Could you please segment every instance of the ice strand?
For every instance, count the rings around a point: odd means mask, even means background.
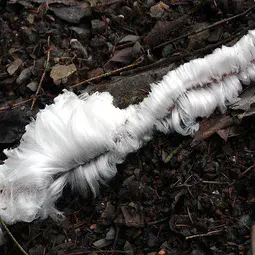
[[[12,224],[18,221],[32,222],[34,219],[51,217],[56,220],[64,216],[55,206],[55,203],[62,194],[63,188],[68,184],[75,190],[79,190],[84,196],[90,189],[95,196],[98,192],[100,183],[105,183],[115,175],[117,171],[116,165],[122,163],[128,154],[137,150],[150,140],[155,130],[167,133],[175,131],[183,135],[192,135],[198,130],[199,125],[196,121],[197,117],[209,117],[217,108],[224,112],[227,106],[238,100],[238,96],[242,89],[242,84],[249,84],[251,80],[255,80],[255,29],[242,38],[232,47],[224,46],[206,57],[193,60],[168,73],[160,82],[151,85],[151,93],[139,104],[130,106],[122,110],[113,105],[113,97],[107,92],[89,95],[85,93],[79,96],[67,91],[55,98],[55,102],[39,112],[35,120],[26,126],[26,130],[18,147],[4,151],[7,157],[4,164],[0,166],[0,215],[6,223]]]

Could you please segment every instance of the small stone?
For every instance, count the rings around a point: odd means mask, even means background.
[[[141,38],[139,36],[130,34],[130,35],[125,36],[124,38],[119,41],[119,43],[120,43],[135,42],[139,40]]]
[[[104,238],[105,239],[101,239],[93,243],[94,246],[100,249],[101,248],[103,248],[107,246],[112,243],[112,240],[107,240]]]
[[[92,28],[92,32],[95,33],[102,33],[104,32],[106,27],[105,22],[101,21],[96,19],[97,20],[92,20],[91,22]]]
[[[22,64],[23,63],[21,59],[17,58],[19,59],[14,60],[12,64],[7,68],[7,72],[11,75],[12,75],[19,69]]]
[[[241,224],[239,225],[244,225],[249,227],[254,224],[254,221],[253,221],[251,216],[247,214],[245,215],[244,215],[239,219],[241,220],[239,220]]]
[[[123,24],[125,20],[125,19],[124,15],[120,14],[120,15],[114,17],[114,18],[116,21],[117,22],[120,24]]]
[[[32,74],[32,67],[27,67],[29,68],[26,68],[23,70],[22,71],[16,80],[17,84],[21,84],[28,80],[31,76]]]
[[[131,8],[127,6],[124,6],[120,9],[122,10],[120,11],[122,15],[123,15],[125,19],[130,19],[133,15],[132,16],[133,12]]]
[[[84,8],[83,7],[79,5],[74,5],[76,6],[64,7],[51,7],[50,10],[54,12],[54,13],[58,18],[66,21],[70,23],[79,24],[81,19],[86,16],[89,16],[89,13],[86,13]]]
[[[230,33],[226,32],[224,32],[223,35],[223,39],[226,39],[230,37],[232,35]]]
[[[155,5],[150,8],[150,16],[153,18],[157,19],[161,19],[165,17],[167,13],[165,11],[163,8],[161,8],[159,4]]]
[[[222,27],[217,27],[217,28],[213,30],[211,34],[210,34],[208,38],[208,42],[213,43],[218,42],[220,38],[220,37],[222,34],[222,29],[223,31]]]
[[[79,37],[79,39],[84,40],[89,39],[90,35],[91,35],[91,31],[90,30],[86,28],[76,27],[71,27],[70,30],[74,31]]]
[[[107,233],[105,238],[108,242],[109,239],[109,241],[114,239],[115,235],[115,230],[112,226],[109,231]]]
[[[76,39],[71,39],[70,44],[71,48],[78,51],[80,53],[86,58],[88,58],[88,53],[86,48]]]
[[[27,18],[27,21],[31,24],[35,23],[34,22],[34,18],[36,17],[32,14],[29,14]]]
[[[38,82],[34,81],[30,82],[27,86],[27,88],[28,88],[33,92],[35,92],[37,90],[38,86]]]
[[[162,57],[164,58],[168,57],[172,54],[173,50],[173,46],[174,45],[170,44],[168,45],[167,45],[163,48],[162,53]]]

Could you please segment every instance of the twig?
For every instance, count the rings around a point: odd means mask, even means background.
[[[188,206],[187,209],[187,210],[189,218],[192,224],[194,224],[194,222],[191,216],[190,211]]]
[[[249,167],[243,172],[239,175],[239,178],[243,177],[246,173],[247,175],[247,171],[248,173],[251,169],[255,168],[255,163]]]
[[[10,105],[0,108],[0,111],[2,111],[18,107],[24,104],[33,100],[33,98],[29,98],[29,99],[23,101],[12,105]]]
[[[5,223],[0,216],[0,221],[3,226],[13,241],[18,247],[20,250],[24,255],[28,255],[28,254],[22,247],[15,238],[12,234],[9,229]]]
[[[33,98],[32,104],[31,106],[31,110],[33,110],[37,97],[37,96],[39,93],[41,89],[42,85],[44,79],[48,68],[50,56],[50,50],[51,52],[50,45],[50,35],[48,38],[48,43],[47,58],[45,68],[40,80],[37,90]]]
[[[137,59],[135,63],[129,65],[112,71],[99,75],[83,81],[79,83],[72,85],[71,88],[75,88],[90,82],[101,78],[107,77],[120,72],[139,65],[139,64],[143,62],[143,56],[141,56],[141,57]]]
[[[209,184],[216,184],[221,185],[230,184],[228,182],[224,182],[210,181],[204,181],[203,179],[202,183]]]
[[[171,43],[173,43],[177,41],[192,35],[197,34],[204,31],[217,26],[219,25],[227,22],[245,15],[252,11],[255,7],[255,5],[254,5],[245,11],[241,13],[226,19],[221,20],[216,22],[211,25],[207,26],[208,27],[202,28],[197,30],[183,35],[173,39],[165,42],[154,47],[154,49],[157,49],[167,45]]]
[[[169,65],[176,62],[185,60],[185,59],[209,52],[219,47],[228,43],[237,38],[238,38],[245,33],[252,27],[250,26],[246,27],[248,28],[238,30],[236,34],[232,36],[214,44],[209,45],[201,49],[199,49],[193,52],[182,54],[183,55],[172,56],[165,58],[151,64],[144,66],[139,67],[135,69],[126,71],[120,74],[123,76],[133,75],[136,73],[143,72],[152,69]]]
[[[172,158],[177,154],[184,148],[184,144],[181,144],[176,148],[168,155],[164,161],[165,164],[169,163]]]
[[[214,230],[216,231],[211,231],[207,233],[201,234],[199,234],[188,236],[185,238],[186,240],[199,237],[203,237],[210,236],[218,234],[222,232],[222,230]]]
[[[31,98],[24,100],[18,103],[8,105],[4,107],[0,108],[0,111],[2,111],[16,108],[20,106],[33,100],[34,97],[31,97]],[[37,96],[37,98],[43,96],[43,94],[41,94]]]

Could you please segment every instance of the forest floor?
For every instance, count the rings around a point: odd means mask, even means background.
[[[8,228],[20,245],[30,255],[58,255],[105,254],[216,255],[255,254],[252,250],[252,228],[255,223],[255,127],[254,123],[255,107],[254,85],[245,89],[247,93],[243,98],[245,104],[249,96],[249,107],[229,110],[225,115],[217,114],[208,119],[201,120],[201,128],[193,138],[173,134],[167,135],[155,134],[154,139],[138,152],[128,156],[125,162],[118,167],[118,175],[110,182],[108,187],[102,186],[99,196],[94,199],[90,196],[84,198],[66,189],[57,207],[65,213],[66,219],[59,224],[50,219],[12,225]],[[255,8],[253,0],[175,0],[171,1],[137,0],[94,0],[86,1],[64,0],[0,0],[0,138],[1,160],[5,159],[2,150],[17,145],[26,125],[37,112],[48,104],[65,88],[78,93],[88,87],[92,90],[112,90],[118,98],[118,104],[122,107],[135,102],[147,94],[149,84],[161,78],[169,70],[192,59],[204,56],[222,45],[232,45],[250,29],[255,29]],[[0,247],[0,254],[14,255],[23,254],[2,226],[5,236],[5,244]]]

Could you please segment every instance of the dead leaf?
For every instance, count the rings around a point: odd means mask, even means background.
[[[240,135],[241,134],[241,130],[239,130],[239,127],[235,125],[233,126],[231,126],[227,128],[218,130],[217,132],[220,137],[227,142],[228,138]]]
[[[144,42],[151,47],[154,47],[167,40],[170,39],[170,35],[181,27],[186,24],[189,18],[189,16],[188,15],[184,15],[179,18],[173,21],[157,21],[156,25],[155,25],[149,33],[144,39]]]
[[[129,47],[118,51],[115,51],[114,55],[113,56],[109,61],[110,62],[117,62],[121,63],[126,64],[130,63],[132,58],[132,53],[131,55],[133,47]]]
[[[198,144],[202,141],[208,138],[218,131],[225,128],[229,127],[233,125],[237,125],[240,124],[241,120],[237,119],[239,118],[228,116],[230,115],[215,115],[217,116],[212,116],[211,118],[203,120],[200,124],[200,128],[199,129],[196,133],[194,138],[191,144],[192,147],[197,145]]]
[[[230,106],[230,109],[235,110],[241,110],[246,111],[250,109],[251,105],[255,103],[255,86],[250,86],[245,92],[241,94],[240,99],[239,101],[234,104]]]
[[[128,206],[121,206],[121,210],[124,217],[126,226],[139,227],[143,227],[144,225],[144,217],[143,212],[139,212],[134,209],[135,208],[131,208]]]
[[[71,65],[55,65],[52,69],[50,75],[50,76],[53,80],[56,85],[59,85],[61,82],[66,83],[66,81],[71,75],[77,71],[76,66],[73,64],[69,64]]]
[[[126,65],[131,64],[139,55],[141,51],[141,46],[139,42],[136,42],[134,46],[125,48],[118,51],[115,51],[113,57],[105,64],[104,68],[108,70],[112,70],[116,65],[116,63],[120,63]]]

